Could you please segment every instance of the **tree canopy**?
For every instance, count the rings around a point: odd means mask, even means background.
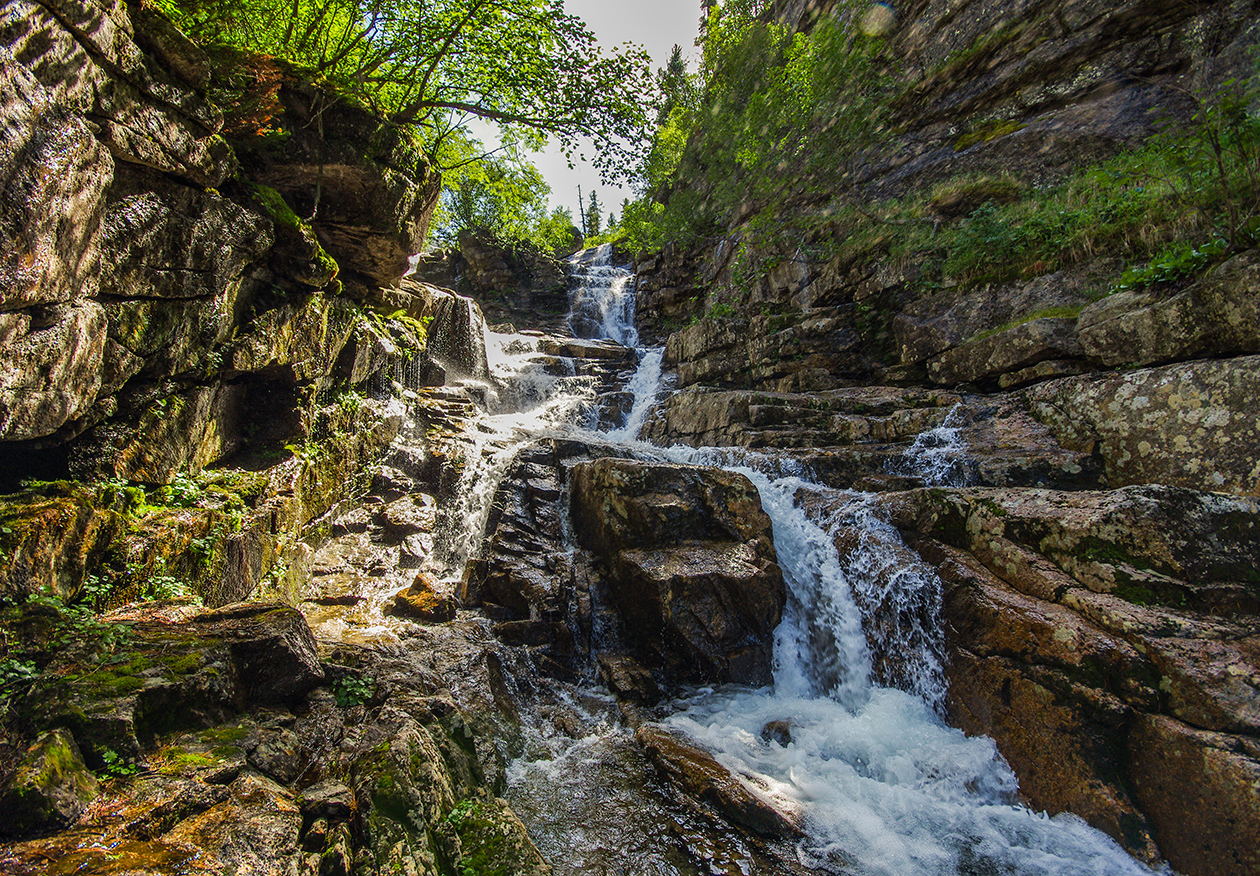
[[[508,136],[539,147],[549,134],[557,137],[566,155],[572,157],[583,139],[593,141],[595,166],[609,179],[624,175],[635,165],[647,120],[641,94],[651,85],[647,55],[632,46],[604,55],[583,20],[564,11],[562,0],[164,0],[163,6],[189,35],[204,41],[226,43],[290,61],[356,97],[393,122],[418,127],[435,158],[448,137],[476,117],[507,128]]]

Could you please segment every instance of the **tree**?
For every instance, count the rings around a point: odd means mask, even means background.
[[[682,57],[682,48],[675,43],[667,65],[656,72],[655,77],[658,95],[656,122],[657,127],[664,125],[672,110],[678,106],[689,106],[693,103],[694,91],[692,80],[686,69],[686,64]]]
[[[637,159],[646,119],[641,96],[650,81],[646,53],[632,46],[605,56],[582,20],[564,12],[563,0],[195,0],[158,0],[188,34],[204,41],[225,43],[290,61],[382,114],[391,122],[420,128],[431,154],[437,156],[445,140],[475,117],[499,124],[539,145],[549,135],[556,136],[570,158],[583,137],[595,141],[595,165],[610,179],[629,173]]]
[[[586,213],[587,235],[592,237],[598,235],[601,230],[601,218],[602,208],[598,200],[596,192],[591,191]]]

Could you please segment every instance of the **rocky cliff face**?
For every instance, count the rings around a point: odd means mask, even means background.
[[[1148,859],[1164,857],[1184,873],[1257,873],[1247,837],[1256,827],[1257,737],[1246,716],[1260,689],[1254,645],[1259,593],[1249,558],[1257,556],[1257,366],[1255,249],[1247,249],[1179,284],[1107,294],[1124,265],[1106,250],[1060,271],[972,286],[929,283],[915,259],[847,246],[838,227],[835,258],[811,260],[809,244],[766,260],[775,267],[750,276],[734,269],[743,226],[733,225],[729,236],[698,251],[667,250],[639,259],[638,301],[645,328],[655,332],[683,390],[664,403],[645,433],[660,444],[735,445],[799,461],[832,487],[882,492],[877,505],[944,580],[950,719],[969,732],[991,734],[1020,777],[1022,794],[1037,808],[1078,813]],[[867,164],[866,193],[872,202],[990,173],[1039,187],[1131,146],[1186,108],[1188,92],[1234,74],[1256,38],[1254,5],[1032,4],[1013,17],[1009,4],[921,4],[899,7],[891,45],[905,64],[902,130],[887,157]],[[945,468],[928,472],[916,436],[948,425],[956,453]],[[958,222],[982,204],[951,205],[938,197],[925,221]],[[804,24],[830,4],[787,4],[787,18]],[[839,531],[841,555],[856,549],[856,535]]]
[[[243,600],[264,584],[285,595],[310,578],[312,522],[370,488],[372,467],[404,426],[400,394],[443,381],[444,368],[426,354],[426,327],[450,335],[443,318],[468,317],[451,292],[401,279],[425,235],[441,181],[408,135],[269,59],[216,50],[213,58],[142,3],[13,0],[0,5],[0,100],[4,132],[0,153],[0,477],[0,592],[5,602],[1,720],[5,873],[47,873],[49,866],[104,872],[394,872],[500,866],[517,873],[549,872],[517,819],[501,800],[502,767],[479,727],[435,685],[391,685],[373,653],[331,654],[292,607],[259,604],[197,610],[189,597],[215,608]],[[92,610],[157,597],[178,601],[100,618]]]

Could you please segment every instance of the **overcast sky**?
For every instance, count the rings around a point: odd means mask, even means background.
[[[694,57],[698,51],[693,44],[698,32],[701,9],[699,0],[565,0],[566,9],[585,20],[606,51],[627,41],[642,46],[651,56],[653,69],[661,68],[668,60],[673,45],[679,44],[686,58]],[[593,167],[579,166],[570,171],[564,157],[554,147],[546,152],[535,154],[534,161],[551,187],[550,201],[553,207],[569,207],[577,215],[577,188],[580,183],[585,199],[593,188],[597,190],[605,222],[610,211],[619,214],[622,199],[633,196],[632,191],[604,186]]]

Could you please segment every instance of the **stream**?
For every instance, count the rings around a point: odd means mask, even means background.
[[[823,487],[793,461],[731,448],[658,447],[638,440],[640,429],[665,391],[661,349],[639,348],[621,391],[634,399],[619,424],[598,428],[600,382],[560,356],[543,353],[538,333],[484,333],[488,374],[467,374],[464,387],[482,400],[469,439],[456,502],[439,523],[431,571],[454,585],[468,559],[477,556],[496,491],[521,450],[545,436],[613,446],[626,455],[675,463],[717,465],[744,474],[755,484],[773,524],[775,547],[788,589],[788,601],[774,644],[774,685],[760,689],[735,686],[697,688],[656,710],[663,724],[711,753],[757,796],[802,827],[805,836],[756,852],[736,829],[723,829],[670,801],[617,707],[592,670],[574,684],[539,678],[534,692],[521,698],[520,737],[510,746],[506,797],[557,874],[850,874],[854,876],[1150,874],[1113,841],[1073,815],[1048,816],[1021,806],[1016,778],[988,737],[967,737],[941,718],[946,691],[939,615],[941,585],[932,569],[914,559],[893,528],[870,511],[871,495]],[[635,347],[633,278],[605,248],[575,257],[569,326],[575,335]],[[952,418],[920,436],[897,463],[898,473],[943,486],[964,483],[966,451]],[[835,548],[834,531],[840,525],[861,527],[860,546],[843,559]],[[875,642],[868,633],[872,610],[883,613]]]

